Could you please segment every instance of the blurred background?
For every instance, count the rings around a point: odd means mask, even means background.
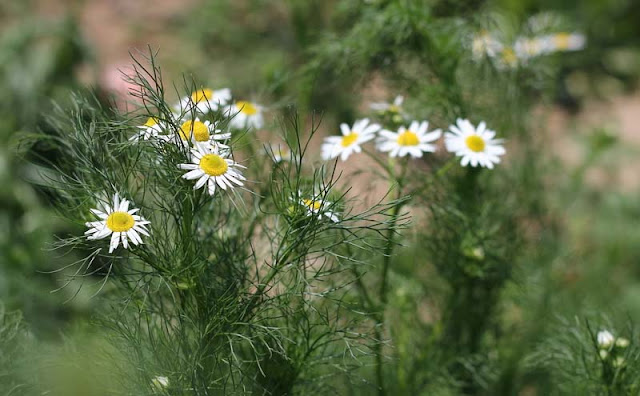
[[[354,80],[324,71],[312,72],[318,46],[328,46],[330,33],[336,37],[349,30],[357,3],[376,5],[383,1],[294,0],[174,1],[88,0],[84,1],[42,0],[0,0],[0,186],[0,296],[3,334],[7,340],[18,312],[33,338],[56,342],[68,334],[80,331],[104,301],[93,297],[101,278],[68,285],[65,266],[81,253],[51,249],[57,235],[81,233],[50,208],[51,194],[38,186],[46,177],[33,159],[52,155],[45,147],[23,144],[24,135],[47,132],[47,115],[56,103],[64,107],[72,90],[94,95],[126,111],[128,86],[121,77],[129,71],[132,55],[157,51],[165,82],[176,81],[179,87],[184,75],[215,87],[231,87],[235,95],[270,105],[276,112],[293,102],[304,112],[323,111],[322,136],[333,132],[338,122],[351,119],[370,102],[388,100],[406,92],[406,87],[374,69],[385,69],[382,61]],[[471,5],[499,13],[505,23],[518,24],[540,11],[562,14],[576,30],[587,35],[587,48],[557,60],[557,68],[546,83],[547,96],[532,97],[533,138],[544,147],[545,162],[551,170],[544,176],[549,210],[543,216],[553,216],[556,228],[552,241],[540,241],[543,246],[553,245],[553,256],[545,257],[543,249],[531,258],[532,268],[544,261],[549,314],[569,316],[582,312],[603,312],[621,320],[640,317],[640,90],[640,2],[629,0],[529,0],[461,1],[448,0],[444,12]],[[516,321],[522,314],[515,305],[510,313]],[[176,101],[179,95],[169,90],[169,98]],[[533,268],[523,278],[535,275]]]

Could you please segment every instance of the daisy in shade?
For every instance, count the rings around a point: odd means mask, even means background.
[[[215,124],[207,120],[203,122],[197,118],[194,120],[188,120],[181,124],[180,128],[177,132],[177,137],[165,137],[172,142],[186,144],[194,144],[198,143],[215,145],[223,147],[228,147],[217,142],[230,139],[231,135],[230,133],[220,133],[222,130],[217,129]]]
[[[494,57],[502,50],[503,46],[499,40],[492,34],[486,30],[482,30],[472,38],[471,43],[472,56],[474,60],[482,60],[485,56],[492,58]]]
[[[543,53],[543,47],[544,43],[541,39],[534,37],[535,38],[520,37],[515,41],[513,49],[514,49],[517,58],[525,61],[532,58],[539,56]]]
[[[102,208],[96,209],[91,209],[92,213],[97,216],[100,220],[85,223],[89,229],[85,233],[88,240],[96,240],[105,238],[111,236],[109,251],[110,254],[118,247],[121,241],[126,250],[129,246],[129,240],[135,245],[143,244],[140,234],[147,236],[149,235],[146,225],[151,223],[135,213],[140,209],[129,209],[130,202],[125,199],[120,199],[117,193],[113,197],[112,206],[106,203],[102,203]]]
[[[228,116],[232,117],[229,124],[233,128],[237,129],[252,128],[258,129],[262,127],[264,123],[262,112],[263,112],[263,107],[255,103],[247,101],[238,101],[228,107]]]
[[[187,164],[180,164],[179,167],[184,170],[190,171],[181,177],[188,180],[197,180],[194,189],[198,189],[206,185],[211,196],[215,195],[216,186],[224,190],[238,186],[244,186],[243,181],[247,179],[241,174],[238,168],[244,168],[243,166],[228,158],[228,151],[221,151],[217,146],[201,145],[197,145],[191,150],[192,156],[191,163]]]
[[[191,95],[184,97],[176,108],[177,111],[184,112],[188,112],[193,109],[200,113],[205,114],[211,111],[214,111],[228,104],[231,99],[231,91],[227,88],[217,90],[213,90],[209,88],[202,88],[191,93]]]
[[[543,41],[544,52],[549,53],[559,51],[576,51],[584,49],[586,45],[586,38],[583,34],[577,33],[560,32],[554,34],[543,36],[541,40]]]
[[[270,145],[270,147],[266,149],[266,153],[270,155],[275,163],[286,162],[293,160],[293,154],[288,146],[284,145]]]
[[[382,102],[371,103],[369,106],[372,110],[382,113],[389,112],[399,114],[403,114],[402,106],[404,99],[403,95],[398,95],[392,103]]]
[[[445,133],[445,144],[448,151],[455,153],[456,156],[462,157],[461,162],[462,166],[470,165],[474,167],[479,166],[486,167],[493,170],[494,165],[500,162],[499,156],[506,154],[501,139],[494,139],[496,132],[486,128],[485,122],[481,122],[476,129],[468,120],[460,118],[456,120],[457,125],[451,125],[449,132]]]
[[[158,119],[153,117],[149,117],[145,123],[141,126],[136,126],[140,131],[132,136],[129,140],[133,141],[147,140],[158,137],[162,133],[163,129]]]
[[[385,152],[389,152],[390,157],[401,157],[409,155],[415,158],[422,157],[423,152],[435,152],[436,148],[434,144],[428,144],[440,138],[442,132],[439,128],[428,133],[428,121],[421,122],[413,121],[408,128],[401,126],[396,133],[385,129],[381,131],[377,146],[378,150]]]
[[[362,119],[356,121],[352,127],[345,123],[340,124],[342,136],[332,136],[325,138],[325,141],[321,148],[321,155],[323,160],[329,160],[339,156],[344,162],[353,152],[358,153],[362,151],[360,145],[375,138],[375,133],[381,129],[380,124],[370,124],[368,119]]]
[[[315,196],[311,198],[302,198],[302,193],[299,191],[297,196],[301,197],[299,200],[299,204],[303,206],[307,211],[308,216],[317,216],[318,219],[322,219],[322,216],[324,216],[333,222],[339,222],[338,216],[332,211],[328,210],[332,205],[332,203],[324,200],[319,196]]]

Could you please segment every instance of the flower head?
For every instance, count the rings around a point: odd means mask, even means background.
[[[378,149],[383,152],[388,152],[391,157],[403,156],[410,155],[415,158],[422,157],[424,152],[434,152],[437,148],[430,143],[440,138],[442,131],[438,129],[428,132],[428,121],[417,122],[419,121],[413,121],[408,128],[401,126],[396,133],[385,129],[380,132],[380,138],[377,145]]]
[[[482,30],[472,38],[471,44],[472,56],[474,60],[480,60],[486,56],[492,58],[496,56],[503,48],[502,44],[494,35],[490,33],[486,30]]]
[[[217,90],[213,90],[209,88],[202,88],[193,92],[188,96],[182,98],[178,106],[176,106],[176,110],[183,112],[187,112],[193,109],[198,112],[204,114],[208,113],[208,112],[217,110],[228,103],[231,99],[231,93],[229,89],[225,88]]]
[[[208,144],[223,147],[228,147],[218,142],[221,141],[228,140],[232,135],[229,133],[220,133],[222,130],[217,129],[215,124],[207,120],[201,122],[198,117],[193,120],[188,120],[182,123],[175,136],[166,136],[165,139],[170,142],[182,144]]]
[[[524,37],[519,37],[514,44],[513,49],[517,58],[523,60],[527,60],[531,58],[537,57],[543,53],[543,48],[544,44],[543,40],[536,37],[532,38]]]
[[[353,152],[358,153],[362,151],[360,145],[375,138],[375,133],[381,129],[381,126],[377,124],[370,124],[367,118],[356,121],[352,127],[344,123],[340,125],[342,136],[332,136],[325,138],[325,142],[321,148],[321,155],[324,160],[328,160],[339,156],[344,162]]]
[[[151,381],[151,383],[154,389],[158,391],[162,391],[168,387],[170,383],[168,377],[164,376],[155,376]]]
[[[163,129],[162,123],[158,119],[154,117],[149,117],[146,122],[142,125],[136,127],[140,130],[129,139],[131,141],[147,140],[158,137],[162,133]]]
[[[211,196],[215,195],[216,186],[224,190],[238,186],[244,186],[243,181],[247,179],[241,174],[238,168],[245,168],[227,157],[230,154],[226,151],[221,151],[217,146],[197,145],[191,150],[192,156],[191,163],[178,165],[182,169],[190,171],[181,177],[188,180],[197,180],[193,189],[198,189],[206,185]]]
[[[607,330],[603,330],[598,332],[596,337],[598,345],[601,349],[608,349],[614,344],[615,340],[615,338],[613,334]]]
[[[147,236],[149,235],[146,225],[151,223],[135,213],[140,209],[129,209],[130,202],[125,199],[120,199],[117,193],[113,197],[112,206],[106,203],[102,203],[102,208],[95,209],[91,209],[92,213],[101,220],[84,223],[90,229],[85,232],[88,240],[96,240],[105,238],[111,236],[109,252],[110,254],[118,247],[120,242],[126,250],[129,246],[129,240],[135,245],[143,244],[140,234]]]
[[[298,195],[299,199],[298,203],[306,209],[308,216],[317,216],[318,219],[322,219],[322,216],[324,216],[333,222],[339,222],[339,219],[335,212],[329,210],[333,204],[323,199],[323,197],[315,193],[313,197],[304,197],[302,193],[299,190]]]
[[[575,51],[582,50],[586,45],[586,37],[582,34],[574,32],[573,33],[563,32],[547,35],[541,38],[543,48],[543,52],[548,53],[562,51]]]
[[[267,150],[268,154],[272,155],[273,159],[275,163],[279,163],[285,161],[291,161],[293,158],[293,154],[287,145],[271,145]]]
[[[462,166],[470,165],[474,167],[479,166],[486,167],[492,170],[494,165],[500,162],[499,156],[506,154],[501,139],[494,139],[496,132],[486,128],[485,122],[481,122],[476,129],[467,119],[457,119],[457,125],[451,125],[449,132],[445,133],[445,144],[448,151],[454,153],[458,156],[462,157],[461,162]]]
[[[228,116],[232,117],[229,124],[233,128],[239,129],[248,128],[254,128],[258,129],[262,127],[264,123],[263,114],[263,107],[255,103],[247,101],[238,101],[227,108]]]
[[[382,113],[388,112],[392,113],[401,114],[403,113],[402,105],[405,98],[401,95],[397,95],[392,103],[382,102],[378,102],[372,103],[368,106],[373,110]]]

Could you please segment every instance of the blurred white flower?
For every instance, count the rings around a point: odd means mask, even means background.
[[[574,32],[573,33],[563,32],[547,35],[546,35],[541,38],[544,53],[549,53],[563,51],[575,51],[582,50],[586,45],[586,37],[582,34]]]
[[[161,391],[165,389],[169,386],[170,383],[168,378],[164,376],[157,376],[151,380],[151,382],[153,386],[156,390]]]
[[[371,103],[369,106],[372,110],[383,113],[386,112],[401,114],[403,113],[402,106],[404,99],[403,95],[398,95],[392,103],[384,102],[379,102]]]
[[[263,127],[264,121],[262,113],[263,111],[263,107],[255,103],[247,101],[238,101],[227,108],[226,116],[232,117],[229,123],[230,127],[237,129],[250,128],[254,128],[258,129]]]
[[[449,132],[445,133],[445,144],[448,151],[455,153],[456,156],[462,157],[461,162],[462,166],[470,165],[474,167],[479,166],[486,167],[493,170],[494,165],[500,162],[499,156],[506,154],[501,139],[495,139],[495,131],[487,129],[485,122],[481,122],[476,129],[468,120],[459,118],[456,122],[457,125],[451,125]]]
[[[624,348],[628,347],[630,343],[628,339],[621,337],[620,337],[616,339],[615,344],[616,346],[620,348]]]
[[[339,156],[343,162],[353,153],[358,153],[362,151],[360,145],[375,138],[375,133],[381,129],[380,124],[370,124],[369,119],[365,119],[357,120],[352,127],[345,123],[340,124],[342,136],[332,136],[326,137],[321,149],[321,156],[323,160],[329,160]]]
[[[615,340],[615,338],[612,333],[607,330],[602,330],[597,333],[597,342],[599,347],[603,349],[606,349],[610,348],[613,344]]]
[[[191,95],[182,98],[175,110],[183,113],[191,111],[193,109],[200,113],[205,114],[211,111],[217,110],[223,106],[227,105],[231,98],[231,91],[227,88],[217,90],[213,90],[209,88],[202,88],[191,93]]]
[[[272,155],[274,162],[279,163],[285,161],[291,161],[293,158],[293,154],[288,146],[284,145],[272,145],[267,149],[267,154]]]
[[[599,350],[599,355],[603,360],[607,358],[609,354],[607,350],[603,349]]]
[[[217,147],[205,145],[197,145],[192,150],[192,162],[187,164],[180,164],[179,167],[184,170],[190,171],[181,177],[188,180],[193,180],[197,179],[194,189],[198,189],[207,185],[209,195],[213,196],[216,190],[216,186],[224,190],[235,188],[237,186],[244,186],[243,181],[246,179],[237,168],[243,168],[243,166],[230,159],[225,158],[230,154],[225,151],[220,151]]]
[[[88,240],[96,240],[105,238],[111,236],[109,252],[110,254],[118,247],[121,241],[126,250],[129,246],[128,242],[130,239],[133,244],[138,245],[143,243],[140,234],[147,236],[149,235],[146,225],[151,223],[135,213],[140,209],[129,209],[129,201],[125,199],[121,200],[116,192],[113,197],[112,205],[102,202],[98,209],[91,209],[92,213],[101,220],[84,223],[90,229],[85,232]]]
[[[515,69],[520,65],[521,61],[514,47],[506,46],[501,49],[501,50],[496,57],[496,67],[501,70],[508,69]]]
[[[481,60],[486,56],[492,58],[496,56],[504,48],[501,42],[495,38],[495,36],[490,33],[486,30],[482,30],[472,38],[471,44],[472,54],[473,59],[477,60]]]
[[[617,368],[621,367],[625,364],[625,360],[624,357],[620,356],[619,356],[615,358],[613,362],[613,366]]]
[[[544,42],[540,39],[535,37],[531,38],[525,37],[519,37],[516,41],[513,48],[515,52],[516,57],[521,60],[527,60],[531,58],[537,57],[543,53],[544,46]]]
[[[413,121],[408,128],[401,126],[397,132],[382,130],[377,145],[378,150],[385,152],[389,152],[390,157],[401,157],[409,155],[415,158],[422,157],[424,152],[435,152],[436,146],[430,143],[440,138],[442,131],[438,129],[428,132],[428,121],[417,122],[419,121]]]

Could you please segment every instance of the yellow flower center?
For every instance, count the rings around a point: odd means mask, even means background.
[[[397,143],[402,146],[415,146],[419,144],[419,139],[417,135],[413,132],[408,130],[399,135],[397,139]]]
[[[157,120],[153,117],[149,117],[145,123],[144,126],[147,127],[151,127],[156,125],[157,124]]]
[[[208,128],[205,124],[199,121],[187,121],[182,124],[180,131],[178,132],[180,137],[183,141],[188,141],[192,135],[197,142],[203,142],[208,141],[210,137]]]
[[[117,211],[112,213],[107,217],[106,224],[107,227],[114,232],[126,232],[134,226],[135,222],[133,217],[130,213],[119,211]]]
[[[191,96],[192,101],[197,104],[203,101],[210,101],[213,96],[213,92],[212,90],[207,88],[208,89],[201,89],[192,93]]]
[[[200,160],[199,166],[205,173],[211,176],[220,176],[226,173],[228,169],[228,165],[224,158],[216,154],[205,154]]]
[[[392,113],[400,113],[401,110],[400,106],[393,104],[389,106],[388,111]]]
[[[343,137],[341,143],[342,146],[344,147],[348,147],[353,144],[357,140],[358,136],[358,134],[354,132],[351,132],[350,134]]]
[[[322,206],[322,203],[319,201],[307,199],[303,199],[303,204],[310,209],[315,210],[320,210]]]
[[[515,52],[512,48],[505,48],[502,52],[501,57],[503,62],[508,65],[513,65],[517,64],[517,56]]]
[[[567,33],[559,33],[555,35],[553,39],[555,44],[557,48],[562,49],[566,49],[569,47],[569,43],[570,35]]]
[[[473,151],[474,152],[480,152],[484,151],[485,147],[485,142],[480,136],[476,135],[470,135],[465,139],[465,143],[469,149]]]
[[[236,101],[236,106],[242,114],[249,115],[249,116],[254,115],[258,112],[256,106],[249,102],[245,101],[238,101],[237,103]]]

